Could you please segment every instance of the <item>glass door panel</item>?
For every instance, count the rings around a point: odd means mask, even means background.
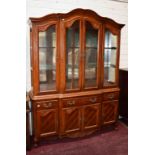
[[[85,54],[85,79],[84,86],[85,88],[92,87],[96,87],[97,85],[97,59],[98,43],[98,30],[93,28],[94,27],[90,24],[92,23],[86,22],[86,37]]]
[[[39,77],[40,91],[55,90],[56,90],[56,33],[55,26],[52,26],[47,29],[47,30],[43,32],[39,32]]]
[[[117,49],[117,36],[112,34],[109,30],[106,30],[105,33],[105,40],[104,57],[104,84],[105,86],[109,86],[115,84],[116,82],[116,78],[115,80],[116,74],[116,65]]]
[[[79,51],[80,47],[79,42],[79,26],[80,22],[78,21],[77,21],[73,23],[71,27],[67,28],[66,33],[66,89],[75,89],[79,88]]]

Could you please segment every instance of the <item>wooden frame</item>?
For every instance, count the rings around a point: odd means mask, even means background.
[[[40,109],[45,110],[47,116],[44,117],[45,120],[52,118],[52,111],[55,111],[57,113],[55,123],[55,129],[53,133],[50,123],[48,125],[45,137],[49,137],[55,135],[60,137],[65,136],[75,137],[88,134],[93,132],[99,129],[106,124],[104,120],[105,114],[105,105],[112,104],[107,106],[114,114],[113,118],[116,118],[116,119],[108,122],[108,124],[115,124],[117,121],[117,114],[118,105],[113,101],[118,101],[119,97],[119,89],[118,85],[119,71],[118,73],[119,66],[120,44],[120,35],[121,28],[125,25],[117,23],[111,19],[103,17],[91,10],[80,9],[77,9],[65,14],[60,13],[56,14],[50,14],[46,16],[39,18],[30,18],[31,24],[32,25],[30,35],[31,33],[31,65],[32,89],[30,92],[30,97],[32,102],[33,112],[34,134],[34,139],[35,143],[39,142],[42,138],[40,126],[41,123],[40,116],[45,115],[40,112]],[[56,32],[56,90],[42,91],[40,93],[39,86],[39,33],[49,29],[47,28],[55,24]],[[79,21],[79,76],[78,89],[74,89],[68,90],[66,88],[66,29],[72,26],[76,21]],[[95,30],[98,30],[97,59],[97,70],[96,79],[97,83],[96,87],[85,87],[85,62],[86,40],[86,20],[90,23]],[[116,84],[111,86],[103,86],[104,76],[104,53],[105,31],[107,28],[112,33],[117,35],[117,45],[116,66],[115,73]],[[78,114],[74,113],[73,109],[78,110]],[[73,125],[77,123],[79,124],[79,128]],[[66,117],[71,118],[66,121]],[[72,63],[75,61],[73,56]],[[94,116],[94,120],[92,117],[92,120],[90,116]],[[88,124],[88,118],[91,119]],[[90,117],[85,119],[87,115]],[[112,106],[113,102],[116,105]],[[74,122],[76,120],[79,122]]]

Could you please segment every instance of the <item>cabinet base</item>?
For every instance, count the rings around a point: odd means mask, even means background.
[[[42,145],[48,144],[61,142],[63,139],[63,141],[68,140],[70,141],[83,138],[88,138],[94,136],[94,135],[108,132],[116,130],[118,130],[117,125],[117,123],[114,123],[110,125],[103,126],[99,129],[86,131],[82,132],[70,133],[63,135],[57,135],[48,137],[44,137],[37,139],[38,138],[34,138],[33,145],[33,147],[38,147]]]

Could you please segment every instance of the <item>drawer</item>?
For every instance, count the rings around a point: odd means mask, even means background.
[[[51,109],[59,107],[58,106],[58,100],[50,100],[52,101],[47,101],[37,102],[35,105],[37,110]]]
[[[89,97],[85,97],[81,98],[80,103],[84,105],[87,104],[100,103],[101,102],[101,98],[100,98],[97,96],[91,96]]]
[[[63,99],[62,101],[63,107],[69,107],[76,106],[80,106],[88,104],[99,103],[101,102],[101,98],[100,98],[97,96],[84,97],[80,96],[82,97],[77,98]]]
[[[67,107],[78,106],[79,104],[79,98],[70,98],[68,99],[63,99],[62,101],[62,105],[64,108]]]
[[[119,96],[119,92],[112,92],[110,93],[106,93],[103,95],[103,99],[104,101],[109,100],[118,100]]]

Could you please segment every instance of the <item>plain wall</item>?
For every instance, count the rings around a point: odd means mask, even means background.
[[[26,56],[26,63],[27,69],[26,67],[27,79],[26,83],[28,92],[31,88],[31,82],[30,61],[30,41],[29,26],[28,21],[29,17],[39,17],[52,13],[66,13],[72,10],[77,8],[90,9],[94,11],[100,15],[106,17],[111,18],[117,22],[125,25],[122,30],[121,33],[121,38],[120,59],[120,64],[119,68],[128,68],[128,3],[116,1],[108,0],[27,0],[27,26],[26,41],[27,39],[26,45],[27,49],[25,50],[27,51]]]

